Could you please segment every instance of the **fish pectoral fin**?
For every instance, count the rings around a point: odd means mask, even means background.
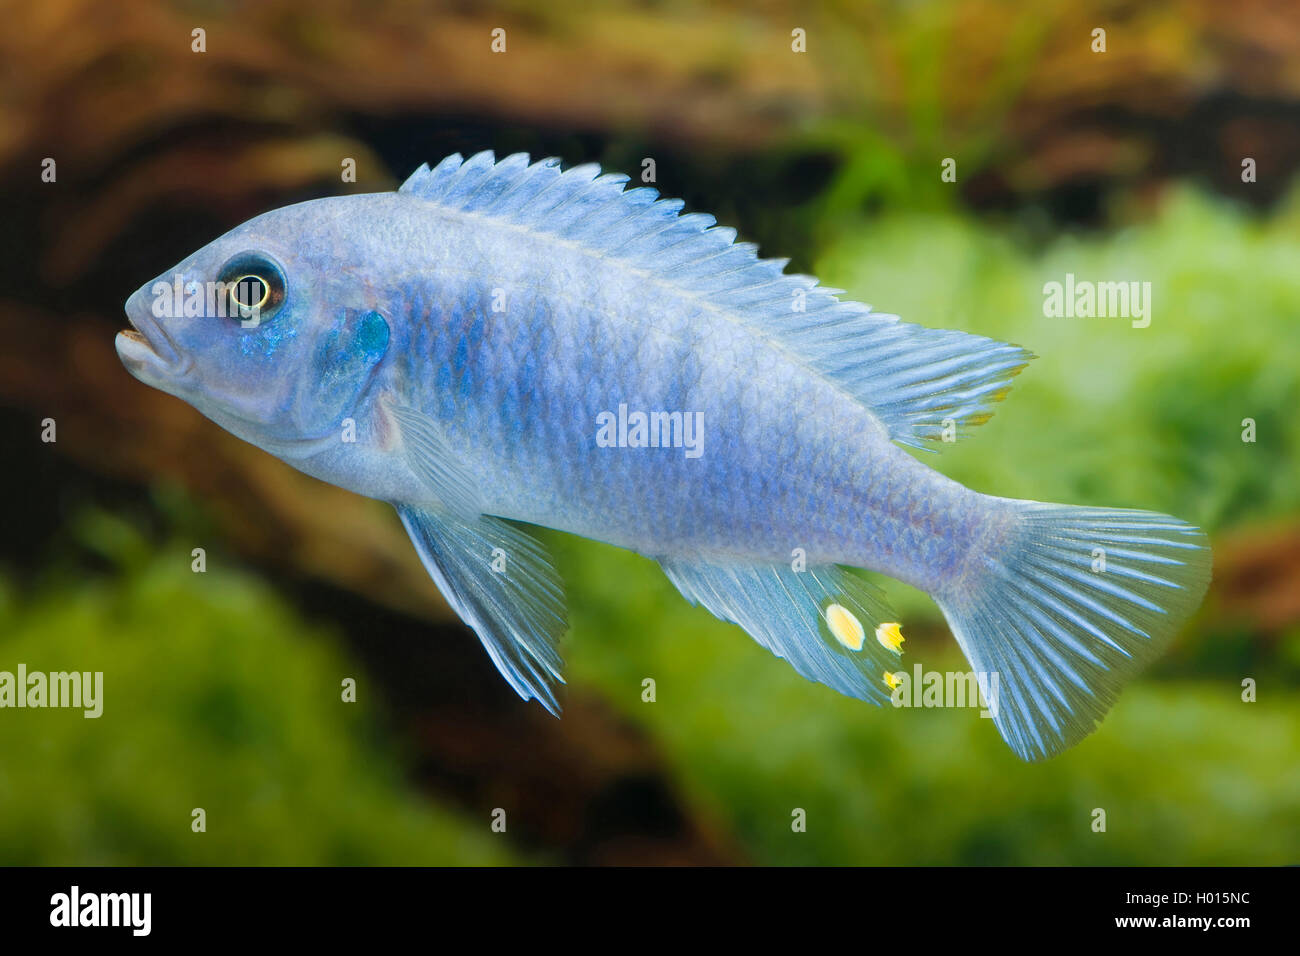
[[[481,513],[477,486],[473,478],[463,466],[438,422],[419,410],[384,400],[383,406],[398,427],[407,464],[422,481],[440,504],[440,510],[468,519]]]
[[[504,519],[481,515],[468,519],[400,505],[396,508],[429,574],[458,616],[476,633],[499,671],[524,700],[535,698],[557,717],[560,709],[555,692],[563,682],[558,644],[568,625],[562,584],[542,544]]]
[[[835,565],[817,565],[798,572],[786,564],[711,563],[700,560],[660,559],[664,572],[688,601],[702,605],[720,619],[740,625],[762,646],[790,663],[801,676],[826,685],[843,694],[881,705],[891,698],[889,677],[898,667],[902,637],[879,589],[848,569]]]

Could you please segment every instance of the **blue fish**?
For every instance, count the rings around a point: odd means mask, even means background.
[[[731,230],[591,164],[562,171],[557,160],[483,153],[419,168],[397,192],[320,199],[272,211],[232,229],[132,295],[125,305],[133,330],[118,334],[118,355],[136,378],[186,401],[218,424],[311,476],[394,505],[432,579],[516,691],[557,713],[566,608],[559,576],[526,525],[543,526],[625,547],[655,559],[686,599],[737,625],[807,678],[879,706],[892,700],[903,637],[882,593],[851,568],[871,568],[931,594],[976,674],[998,679],[993,721],[1009,746],[1026,761],[1051,757],[1092,732],[1127,680],[1161,652],[1204,595],[1212,563],[1204,534],[1175,517],[1145,511],[1069,506],[981,495],[943,476],[900,447],[929,448],[985,421],[1032,355],[1014,344],[899,321],[758,255]]]

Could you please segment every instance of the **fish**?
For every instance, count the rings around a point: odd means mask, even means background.
[[[1200,603],[1211,576],[1211,554],[1204,532],[1177,518],[1145,510],[1065,505],[992,496],[969,489],[929,466],[920,455],[986,422],[1033,355],[1021,347],[978,335],[904,322],[765,257],[712,217],[591,163],[564,169],[558,160],[485,152],[420,166],[397,191],[321,198],[265,212],[235,227],[130,295],[116,349],[127,370],[142,382],[185,401],[217,424],[310,476],[393,505],[430,577],[515,692],[558,715],[567,604],[559,575],[535,528],[552,529],[629,549],[656,561],[684,599],[739,627],[808,680],[881,707],[895,699],[904,637],[883,589],[859,569],[898,579],[931,595],[975,674],[998,678],[992,723],[1023,761],[1049,759],[1098,727],[1123,685],[1157,657]]]

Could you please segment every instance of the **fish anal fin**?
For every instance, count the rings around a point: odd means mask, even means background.
[[[804,678],[827,685],[840,693],[880,705],[891,699],[886,676],[897,669],[901,637],[879,589],[847,569],[836,565],[819,565],[796,571],[786,564],[758,564],[665,558],[659,560],[667,576],[689,602],[703,606],[717,617],[739,625],[762,646],[789,662]]]

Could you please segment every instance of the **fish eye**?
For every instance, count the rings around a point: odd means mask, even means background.
[[[270,286],[258,276],[250,274],[236,279],[230,290],[231,299],[241,309],[259,309],[265,305],[270,297]]]
[[[221,270],[218,279],[229,298],[229,314],[242,320],[255,315],[263,321],[273,315],[283,301],[285,293],[285,284],[282,269],[268,257],[260,253],[242,253],[229,261]]]

